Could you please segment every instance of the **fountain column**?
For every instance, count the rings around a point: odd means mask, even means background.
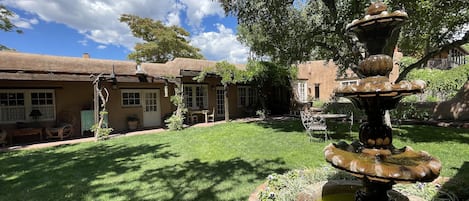
[[[400,11],[389,12],[387,6],[381,2],[376,2],[371,4],[363,18],[355,20],[347,26],[347,30],[354,33],[367,49],[367,56],[359,65],[359,73],[365,76],[358,84],[342,86],[335,90],[336,95],[350,99],[356,107],[364,110],[368,120],[359,127],[359,140],[350,144],[343,142],[326,146],[325,151],[326,160],[335,167],[347,171],[363,181],[363,188],[356,192],[355,201],[389,201],[388,192],[394,184],[401,182],[429,182],[438,177],[441,169],[441,162],[424,151],[415,151],[409,147],[398,149],[393,146],[392,129],[384,123],[384,114],[386,110],[394,109],[403,96],[424,92],[425,85],[424,81],[402,81],[398,83],[390,82],[388,77],[393,67],[392,57],[397,40],[395,40],[399,33],[400,27],[408,17],[407,13]]]

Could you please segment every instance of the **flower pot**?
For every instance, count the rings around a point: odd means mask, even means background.
[[[128,129],[131,130],[136,130],[138,126],[138,121],[129,121],[127,122],[128,124]]]

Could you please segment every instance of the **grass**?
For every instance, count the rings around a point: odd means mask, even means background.
[[[180,132],[166,132],[155,134],[118,138],[96,143],[87,143],[28,151],[17,151],[0,153],[0,200],[177,200],[246,200],[251,192],[259,185],[264,182],[269,174],[276,173],[280,174],[293,169],[315,168],[326,165],[322,150],[329,142],[310,142],[302,127],[300,121],[275,121],[252,123],[227,123],[205,128],[190,128]],[[442,176],[452,177],[453,188],[467,188],[469,179],[469,130],[420,126],[400,126],[394,142],[397,147],[408,145],[417,150],[424,150],[441,159],[443,165]],[[333,137],[349,140],[356,137],[356,133],[350,137],[344,133]]]

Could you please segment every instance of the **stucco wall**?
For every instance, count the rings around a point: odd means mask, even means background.
[[[93,87],[91,82],[63,82],[41,81],[9,81],[1,80],[0,85],[6,89],[53,89],[55,93],[56,121],[40,121],[41,126],[46,127],[52,127],[60,123],[66,122],[72,124],[74,136],[81,136],[81,110],[93,110]],[[141,89],[159,89],[162,124],[164,115],[173,111],[173,106],[170,102],[169,97],[164,97],[164,84],[160,83],[117,83],[117,89],[112,89],[111,83],[103,83],[110,93],[107,105],[107,110],[109,114],[108,119],[109,125],[116,130],[123,130],[127,129],[127,124],[126,117],[132,115],[136,115],[142,120],[142,106],[132,107],[123,107],[121,103],[121,90],[126,89],[138,90]],[[8,124],[3,124],[0,126],[13,130],[16,126],[15,122]],[[169,86],[170,95],[174,94],[173,86]]]
[[[309,97],[315,97],[315,85],[319,83],[319,100],[326,102],[331,100],[334,95],[333,91],[339,86],[340,82],[339,80],[356,80],[357,76],[350,70],[347,70],[346,73],[348,78],[339,79],[337,76],[338,66],[332,61],[321,60],[317,61],[309,61],[298,65],[299,70],[298,74],[298,78],[301,79],[306,80],[308,86],[307,92]],[[389,80],[393,82],[396,80],[399,74],[399,68],[398,63],[402,57],[402,53],[395,51],[393,59],[394,66],[392,70],[389,75]]]
[[[53,89],[55,92],[56,121],[38,121],[45,127],[52,127],[59,123],[67,122],[73,124],[73,131],[74,135],[80,135],[80,111],[84,109],[92,107],[93,102],[93,93],[91,85],[91,82],[63,82],[41,81],[40,82],[34,81],[10,81],[0,80],[0,87],[7,89]],[[4,124],[1,126],[11,129],[15,128],[16,124]],[[32,122],[24,122],[28,124]]]
[[[469,120],[469,81],[467,81],[463,87],[459,90],[455,97],[450,100],[442,102],[437,105],[434,110],[433,118],[435,119],[448,120],[452,120],[465,121]]]

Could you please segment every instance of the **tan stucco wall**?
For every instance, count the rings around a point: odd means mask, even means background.
[[[73,124],[73,131],[74,135],[80,135],[80,112],[82,109],[92,107],[93,101],[93,92],[91,86],[91,82],[71,82],[33,81],[10,81],[0,80],[0,87],[7,89],[54,89],[55,93],[56,117],[57,121],[46,121],[38,122],[47,127],[55,126],[56,123],[61,123],[65,122]],[[16,124],[3,124],[2,127],[15,128]]]
[[[207,85],[208,87],[208,109],[211,110],[216,107],[216,88],[219,87],[223,87],[220,82],[222,80],[219,78],[213,77],[209,77],[205,78],[205,80],[201,82],[200,83],[193,80],[192,77],[184,77],[182,80],[184,84],[196,84]],[[228,88],[229,109],[230,117],[231,118],[235,118],[239,117],[243,115],[244,111],[240,110],[243,108],[238,108],[238,102],[237,104],[238,99],[238,95],[237,88],[235,85],[230,85]],[[219,117],[216,119],[222,119],[225,117]]]
[[[164,84],[160,83],[118,83],[118,89],[111,89],[109,82],[106,86],[109,90],[110,94],[109,101],[107,105],[107,109],[109,114],[109,122],[110,126],[116,130],[126,130],[128,126],[126,120],[128,116],[137,116],[140,120],[139,125],[140,129],[143,125],[143,110],[142,106],[128,107],[122,106],[122,98],[121,94],[122,90],[133,90],[158,89],[159,91],[160,104],[161,114],[161,124],[160,126],[164,125],[164,121],[163,117],[168,113],[172,113],[172,105],[170,102],[170,96],[174,94],[174,90],[172,86],[168,87],[169,96],[164,98]],[[143,101],[143,99],[140,100]]]
[[[315,85],[319,84],[320,91],[319,96],[319,100],[326,102],[331,100],[334,95],[333,91],[339,86],[340,82],[337,77],[337,73],[338,69],[337,65],[332,61],[318,60],[320,61],[309,61],[298,65],[299,71],[298,77],[303,80],[307,80],[308,90],[307,88],[308,96],[311,98],[315,97]],[[402,57],[402,53],[396,51],[393,58],[394,65],[393,69],[389,75],[389,80],[393,82],[396,80],[399,74],[399,68],[398,63]],[[342,80],[356,80],[357,78],[351,70],[347,70],[346,73],[350,77]],[[296,88],[295,91],[296,94]]]
[[[63,82],[41,81],[12,81],[0,80],[0,86],[5,89],[54,89],[55,93],[56,117],[56,121],[46,121],[38,122],[44,127],[52,127],[59,123],[65,122],[72,123],[74,136],[81,136],[81,110],[93,110],[93,88],[91,82]],[[127,129],[126,117],[130,115],[136,115],[143,120],[142,107],[122,107],[121,102],[121,89],[160,89],[160,97],[161,119],[165,114],[173,112],[173,107],[168,97],[164,97],[164,84],[160,83],[118,83],[118,89],[112,89],[111,84],[106,82],[104,85],[108,90],[110,94],[107,106],[107,110],[109,114],[109,125],[116,130],[123,130]],[[17,126],[14,124],[3,124],[1,126],[9,129],[13,129]],[[172,86],[169,87],[170,95],[174,94],[174,90]]]
[[[437,104],[434,110],[433,119],[449,120],[464,121],[469,120],[469,80],[464,85],[458,92],[455,97],[447,101],[441,102]]]

